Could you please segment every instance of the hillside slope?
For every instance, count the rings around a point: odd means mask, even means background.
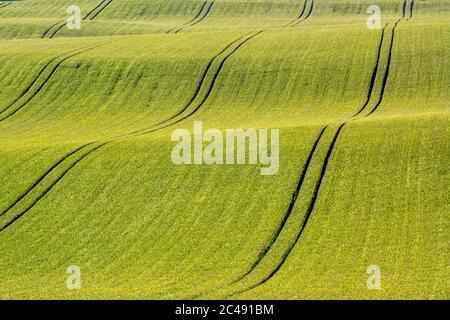
[[[448,268],[448,151],[450,35],[449,4],[445,1],[381,0],[382,29],[367,29],[369,0],[256,0],[248,1],[226,0],[148,0],[78,1],[82,11],[81,30],[66,29],[66,0],[25,0],[0,4],[0,208],[0,298],[149,299],[233,298],[258,299],[399,299],[450,299]],[[171,133],[178,128],[193,130],[194,121],[202,121],[204,128],[280,129],[280,162],[278,174],[264,177],[255,165],[175,165],[171,160]],[[368,291],[366,270],[371,264],[381,267],[381,289]],[[82,289],[66,289],[69,265],[81,266]]]

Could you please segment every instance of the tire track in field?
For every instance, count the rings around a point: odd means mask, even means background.
[[[209,61],[206,67],[201,76],[193,95],[192,96],[186,104],[175,114],[169,118],[161,122],[157,123],[157,125],[160,125],[165,123],[179,116],[180,115],[194,102],[198,95],[206,79],[206,77],[212,66],[215,60],[228,49],[234,44],[243,38],[244,36],[241,37],[235,40],[226,46],[217,54],[211,59]]]
[[[306,10],[306,7],[308,0],[304,0],[303,5],[301,8],[299,16],[295,19],[286,25],[287,26],[292,26],[296,23],[299,23],[301,20]]]
[[[305,0],[305,2],[303,8],[299,17],[287,26],[294,27],[308,19],[312,14],[314,9],[315,0],[312,0],[308,11],[304,17],[304,15],[306,11],[306,8],[308,0]]]
[[[5,3],[1,5],[0,4],[0,8],[4,8],[11,5],[13,3]]]
[[[281,268],[284,264],[293,249],[297,244],[299,240],[305,229],[315,205],[316,201],[318,197],[321,185],[323,180],[333,151],[338,138],[342,130],[346,123],[342,123],[338,128],[328,149],[322,165],[319,177],[314,188],[313,194],[311,198],[302,224],[296,236],[294,241],[289,245],[288,249],[284,252],[282,257],[273,270],[267,275],[255,284],[241,291],[236,292],[231,295],[242,293],[253,289],[263,284],[273,277]]]
[[[405,0],[404,6],[404,10],[403,15],[401,19],[397,19],[391,32],[391,36],[388,55],[386,68],[385,69],[383,78],[382,82],[381,91],[379,96],[379,100],[377,102],[374,107],[366,116],[367,117],[373,114],[378,108],[382,104],[389,77],[391,66],[393,52],[393,48],[396,34],[396,30],[401,21],[407,20],[413,19],[412,18],[414,7],[414,0],[411,0],[410,5],[410,18],[405,18],[406,16],[407,0]]]
[[[47,176],[59,165],[68,158],[77,152],[83,149],[89,145],[90,144],[86,144],[81,146],[74,150],[73,150],[66,154],[55,163],[29,187],[20,195],[5,209],[1,212],[0,213],[0,217],[4,215],[8,212],[16,205],[28,194]]]
[[[406,16],[407,4],[407,0],[404,0],[403,6],[402,9],[402,18],[404,19]]]
[[[65,25],[66,27],[66,21],[61,21],[63,22],[58,23],[56,28],[55,28],[53,32],[49,32],[47,35],[47,39],[52,39]]]
[[[191,27],[199,23],[205,19],[209,14],[215,2],[215,0],[209,1],[211,0],[206,0],[201,7],[199,11],[195,17],[193,19],[186,23],[180,26],[175,27],[166,32],[167,33],[178,33],[184,29],[190,27]]]
[[[109,0],[102,0],[101,2],[96,5],[98,6],[96,6],[83,17],[83,20],[89,20],[87,19],[91,20],[90,17],[90,16],[94,14],[94,12],[98,9],[107,1]]]
[[[112,3],[112,0],[103,0],[82,19],[83,20],[93,20],[102,12]],[[44,32],[41,36],[41,39],[52,39],[66,24],[66,20],[62,20],[52,25],[47,29]]]
[[[205,84],[208,87],[206,93],[199,103],[187,114],[178,119],[172,119],[172,123],[165,123],[171,121],[167,120],[163,121],[164,125],[142,130],[127,134],[117,136],[105,141],[93,141],[80,146],[66,154],[54,164],[42,175],[6,209],[1,213],[0,217],[9,213],[14,209],[14,207],[21,204],[22,200],[32,193],[41,183],[44,179],[60,169],[59,167],[67,161],[77,156],[77,154],[88,146],[93,147],[78,158],[59,174],[55,180],[28,205],[25,209],[21,211],[0,228],[0,233],[7,229],[34,207],[65,175],[84,159],[95,151],[96,151],[111,143],[124,139],[145,135],[171,126],[189,118],[197,112],[205,103],[214,87],[216,81],[226,61],[246,43],[264,31],[260,31],[249,36],[244,36],[235,40],[221,51],[222,55],[235,44],[237,44],[223,59],[219,59],[220,54],[215,56],[215,58],[219,64],[218,69],[214,71],[212,79],[209,85]],[[200,90],[198,90],[197,97],[199,97]],[[201,77],[206,78],[206,74]],[[205,83],[202,79],[201,83]],[[241,42],[238,41],[243,38]]]
[[[366,109],[373,97],[373,93],[376,79],[379,75],[378,75],[380,59],[385,36],[385,31],[386,25],[382,30],[381,36],[377,52],[377,57],[370,81],[368,91],[368,98],[359,111],[349,119],[343,122],[338,128],[327,151],[326,155],[322,164],[322,167],[305,215],[304,219],[294,240],[283,254],[282,257],[275,267],[269,273],[256,283],[243,289],[233,292],[226,297],[228,297],[251,290],[263,284],[273,277],[281,268],[284,264],[293,249],[298,242],[308,222],[315,205],[329,162],[337,141],[343,129],[348,122],[353,120]],[[375,106],[365,117],[367,117],[374,113],[380,104],[382,103],[391,65],[393,44],[395,39],[395,30],[400,21],[404,19],[404,18],[396,20],[393,28],[389,46],[388,59],[383,77],[379,98]],[[257,258],[257,262],[252,268],[253,271],[265,256]],[[234,282],[235,283],[243,279],[252,272],[246,272],[239,280]],[[275,242],[273,241],[264,255],[268,253]],[[276,234],[282,232],[277,230]]]
[[[273,277],[281,268],[284,264],[292,250],[298,242],[308,222],[315,205],[330,159],[336,143],[343,129],[348,122],[354,120],[367,106],[372,99],[373,95],[373,89],[377,75],[379,61],[379,57],[377,53],[377,61],[374,68],[369,86],[368,100],[362,107],[359,112],[339,126],[328,149],[322,165],[322,168],[307,209],[304,220],[297,234],[293,243],[288,248],[283,255],[281,259],[271,272],[257,283],[241,291],[233,293],[232,295],[242,293],[253,289],[263,284]],[[378,101],[375,106],[365,117],[367,117],[374,113],[383,100],[389,74],[391,64],[393,44],[395,39],[395,30],[401,19],[395,21],[395,25],[392,29],[392,34],[389,47],[388,59],[381,86],[381,89]],[[384,38],[384,33],[385,29],[383,28],[378,51],[380,54]]]
[[[113,1],[114,0],[108,0],[104,6],[100,8],[100,10],[98,11],[89,18],[89,20],[93,20],[107,8]],[[105,3],[105,2],[106,1],[102,2]]]
[[[389,49],[387,65],[384,73],[381,90],[378,102],[376,104],[372,110],[366,115],[369,116],[375,112],[381,104],[383,102],[385,91],[386,89],[389,76],[392,58],[392,54],[395,37],[395,32],[397,27],[401,20],[400,19],[395,22],[395,23],[391,33],[391,39]]]
[[[205,19],[209,14],[215,2],[215,0],[213,0],[208,7],[204,15],[197,21],[192,24],[185,27],[191,27],[199,23]],[[176,33],[180,32],[180,31],[185,28],[183,28],[181,29],[174,32]]]
[[[183,28],[183,27],[188,25],[188,24],[192,23],[197,19],[199,18],[206,5],[208,4],[208,0],[206,0],[203,4],[195,17],[188,22],[184,24],[181,26],[176,26],[166,32],[167,33],[171,33],[179,28]]]
[[[100,144],[93,149],[84,154],[74,162],[60,174],[57,177],[44,191],[37,196],[37,198],[32,201],[30,205],[29,205],[11,220],[5,224],[0,228],[0,232],[2,232],[23,216],[37,204],[55,185],[74,167],[82,160],[94,151],[104,146],[104,144]],[[71,155],[73,156],[75,153],[74,151]]]
[[[220,63],[217,71],[213,75],[212,80],[207,90],[206,94],[192,111],[171,123],[163,126],[156,129],[150,129],[152,130],[142,132],[142,130],[137,131],[130,134],[133,136],[138,136],[143,135],[171,126],[180,122],[195,114],[202,107],[209,97],[211,93],[223,67],[227,60],[245,44],[249,41],[261,34],[265,30],[261,30],[249,36],[244,40],[237,45],[230,53],[228,53]],[[166,123],[170,120],[166,120],[160,123],[161,124]]]
[[[51,59],[39,72],[29,85],[14,99],[11,103],[1,110],[0,111],[0,116],[10,108],[27,93],[28,93],[32,86],[37,82],[39,78],[43,73],[52,63],[56,61],[58,57],[54,57],[56,58]]]
[[[356,117],[364,111],[369,104],[370,103],[373,92],[375,85],[380,63],[381,55],[385,37],[385,31],[388,25],[387,23],[382,29],[381,38],[379,43],[376,61],[372,74],[369,86],[368,94],[366,102],[362,105],[361,109],[355,114],[354,113],[353,118]]]
[[[85,20],[93,20],[103,11],[111,4],[112,0],[103,0],[82,19]],[[94,12],[97,10],[98,10],[96,13]]]
[[[410,7],[410,14],[408,19],[406,20],[409,20],[413,18],[413,14],[415,2],[414,0],[411,0]]]
[[[64,62],[71,58],[91,50],[101,47],[106,44],[102,44],[72,53],[63,57],[58,60],[58,58],[51,59],[40,71],[37,76],[23,92],[10,104],[4,109],[0,113],[0,122],[4,121],[15,114],[23,108],[37,96]],[[13,107],[23,98],[29,93],[33,86],[37,83],[40,78],[43,78],[41,84],[26,98],[24,102],[18,104],[14,110],[6,115],[1,116]],[[49,71],[49,75],[44,75],[45,71]],[[52,68],[51,66],[56,60],[57,62]]]
[[[314,9],[315,0],[312,0],[312,1],[309,12],[308,13],[306,17],[305,16],[305,20],[309,18],[311,15]]]
[[[51,36],[50,37],[52,29],[56,27],[59,28],[59,25],[62,24],[64,26],[66,22],[63,20],[64,21],[59,21],[55,23],[46,29],[41,36],[41,39],[47,39],[45,38],[51,39],[54,35],[54,34]]]
[[[240,281],[247,276],[253,271],[266,255],[277,240],[290,216],[292,212],[298,197],[304,181],[307,172],[316,149],[327,127],[321,128],[321,130],[312,147],[300,173],[299,178],[294,191],[291,197],[291,200],[287,209],[282,219],[275,232],[272,236],[268,244],[262,249],[258,255],[257,259],[251,264],[247,271],[243,274],[236,280],[232,284],[236,283]]]

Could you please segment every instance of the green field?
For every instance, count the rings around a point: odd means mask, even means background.
[[[0,299],[450,299],[449,252],[450,219],[449,212],[450,2],[443,0],[87,0],[72,1],[81,8],[81,30],[66,28],[68,2],[63,0],[0,1]],[[263,176],[256,165],[175,165],[171,160],[173,130],[185,128],[191,131],[195,121],[202,121],[205,128],[280,129],[280,166],[277,175]],[[81,289],[69,291],[66,282],[71,264],[81,268]],[[367,287],[368,265],[380,266],[381,286],[373,291]],[[381,29],[369,29],[367,23],[371,4],[381,7]]]

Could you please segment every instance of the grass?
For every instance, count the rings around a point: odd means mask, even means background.
[[[50,39],[40,39],[50,26],[65,19],[66,1],[23,0],[0,9],[0,233],[0,298],[129,299],[243,298],[248,299],[448,299],[450,295],[448,272],[448,187],[449,43],[449,5],[444,1],[416,1],[413,19],[401,19],[403,0],[380,1],[385,31],[366,29],[368,0],[315,1],[312,14],[293,28],[285,26],[299,17],[302,0],[215,1],[203,20],[173,33],[205,10],[204,1],[114,0],[92,20],[83,20],[81,31],[62,29]],[[262,176],[256,166],[176,166],[170,161],[172,131],[179,128],[192,129],[194,120],[202,120],[204,128],[280,128],[280,172],[274,176]],[[67,290],[67,266],[75,264],[82,268],[82,290]],[[366,268],[375,263],[382,270],[381,290],[368,290]],[[96,8],[100,1],[87,0],[78,3],[85,14]]]

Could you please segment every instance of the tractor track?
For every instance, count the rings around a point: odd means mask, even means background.
[[[290,244],[288,248],[284,253],[281,259],[272,271],[257,283],[251,286],[240,291],[235,292],[231,295],[237,294],[248,291],[257,287],[263,284],[273,277],[281,268],[284,264],[293,249],[297,244],[299,240],[305,229],[315,205],[317,199],[319,194],[320,188],[326,172],[329,162],[331,156],[338,138],[342,130],[346,123],[342,123],[339,127],[333,138],[323,162],[319,178],[315,186],[312,198],[310,200],[303,222],[296,236],[294,241]]]
[[[286,25],[288,26],[292,26],[296,23],[300,22],[300,21],[302,18],[306,10],[306,7],[308,0],[304,0],[303,5],[300,12],[299,16],[295,19]]]
[[[171,33],[179,28],[183,28],[191,23],[192,23],[197,19],[198,19],[203,11],[203,10],[208,3],[208,0],[206,0],[203,4],[195,17],[188,22],[184,24],[181,26],[176,26],[166,32],[167,33]]]
[[[381,104],[384,98],[385,91],[386,89],[389,76],[392,58],[392,54],[395,37],[395,32],[398,25],[401,20],[400,19],[396,21],[394,26],[392,30],[390,44],[388,56],[387,66],[385,71],[384,73],[381,90],[378,102],[376,104],[373,109],[369,112],[367,116],[369,116],[375,112]]]
[[[197,21],[190,25],[189,25],[185,27],[192,27],[197,24],[203,21],[209,14],[215,2],[215,0],[213,0],[207,9],[207,10],[203,16]],[[176,33],[180,32],[180,31],[185,28],[183,28],[181,29],[174,32]]]
[[[243,289],[231,293],[226,297],[228,297],[251,290],[263,284],[273,277],[278,272],[285,262],[293,249],[295,247],[304,231],[314,208],[328,165],[336,143],[343,129],[348,122],[353,120],[366,109],[372,99],[376,79],[378,76],[379,65],[384,39],[386,25],[382,30],[382,34],[378,48],[376,62],[374,67],[369,85],[368,94],[368,98],[359,111],[349,119],[343,122],[338,128],[329,147],[323,162],[321,171],[308,206],[304,219],[294,240],[283,254],[282,258],[272,270],[271,272],[256,283]],[[392,58],[392,53],[395,36],[395,32],[398,25],[403,18],[397,20],[394,25],[390,41],[388,57],[385,71],[383,77],[379,99],[375,105],[375,107],[364,117],[368,117],[374,113],[382,102],[384,97],[385,90],[387,85]],[[264,257],[257,257],[257,264],[253,263],[251,266],[254,270]],[[245,273],[239,280],[232,283],[235,283],[251,273],[251,271]],[[270,243],[269,250],[263,254],[266,255],[274,243]],[[278,228],[275,234],[279,234],[282,230],[278,231]],[[291,205],[294,206],[296,201]]]
[[[387,24],[383,27],[379,44],[376,61],[372,74],[369,86],[368,94],[366,102],[362,105],[361,109],[355,114],[352,116],[355,117],[362,113],[366,108],[370,102],[372,97],[373,91],[378,73],[380,60],[381,58],[382,49],[385,37],[385,29],[387,28],[388,24]]]
[[[232,42],[226,46],[217,54],[212,58],[211,58],[206,67],[200,78],[200,79],[194,93],[188,102],[175,114],[169,118],[163,121],[156,124],[156,125],[160,125],[165,123],[179,116],[180,115],[194,102],[198,95],[206,79],[206,77],[213,64],[215,60],[229,48],[234,44],[243,38],[245,36],[242,36]]]
[[[66,21],[61,21],[52,27],[42,38],[43,39],[51,39],[66,25]],[[50,32],[53,27],[56,27],[53,32]]]
[[[55,185],[74,167],[82,160],[92,153],[94,151],[105,145],[101,144],[90,151],[86,153],[79,158],[61,173],[37,198],[29,205],[17,215],[12,219],[0,228],[0,232],[2,232],[23,216],[37,204]],[[71,154],[73,155],[76,153],[74,152]]]
[[[85,20],[93,20],[102,12],[112,3],[112,0],[103,0],[82,19]],[[41,39],[52,39],[66,24],[66,20],[62,20],[52,25],[47,29],[44,32],[41,36]],[[98,12],[94,13],[98,8],[101,8]],[[54,29],[53,31],[52,33],[52,29]],[[103,7],[101,6],[104,5]]]
[[[83,20],[89,20],[87,19],[92,20],[89,17],[98,9],[105,3],[109,0],[104,0],[102,1],[87,14],[84,16]]]
[[[187,114],[183,116],[175,121],[162,127],[157,128],[156,131],[178,123],[184,120],[193,115],[202,107],[209,97],[213,89],[219,75],[224,65],[229,58],[246,43],[261,34],[265,30],[262,30],[249,37],[243,41],[238,45],[229,53],[228,53],[220,63],[218,69],[214,74],[211,82],[209,86],[206,94],[194,109]],[[153,132],[155,129],[143,132],[138,131],[136,132],[132,132],[131,135],[136,135],[137,136]],[[164,123],[168,121],[164,121]]]
[[[271,273],[254,285],[240,292],[244,292],[253,289],[263,284],[273,277],[278,272],[285,262],[292,250],[297,244],[308,222],[313,210],[320,191],[321,186],[327,170],[328,165],[336,143],[343,129],[347,123],[355,118],[360,113],[359,111],[356,115],[341,124],[338,128],[329,147],[323,162],[321,171],[307,209],[304,220],[294,241],[283,255],[281,259]],[[383,77],[382,86],[379,98],[379,100],[375,106],[365,117],[368,117],[374,113],[381,103],[382,103],[389,75],[390,66],[391,66],[393,44],[395,39],[395,34],[396,28],[402,19],[398,19],[395,23],[392,29],[392,34],[390,44],[386,69]],[[372,82],[374,83],[376,76],[372,76],[371,83],[369,86],[369,90],[368,101],[360,111],[364,110],[370,101],[372,96],[373,90]],[[383,35],[380,43],[380,49],[381,48],[383,40]],[[381,33],[384,35],[384,28]],[[377,56],[377,64],[379,60]],[[375,69],[378,70],[377,65]]]
[[[113,1],[114,0],[108,0],[106,4],[98,11],[93,16],[89,18],[89,20],[93,20],[108,7]],[[105,2],[106,1],[102,2],[105,3]]]
[[[197,106],[193,110],[183,117],[163,126],[149,129],[142,129],[147,131],[142,132],[142,130],[127,134],[117,136],[103,142],[99,141],[92,141],[76,148],[68,153],[54,164],[47,170],[45,174],[41,176],[6,209],[2,212],[0,216],[7,214],[12,209],[31,192],[50,174],[69,158],[76,155],[80,151],[89,146],[99,143],[101,143],[85,153],[67,168],[49,185],[29,206],[0,228],[0,233],[10,227],[11,225],[22,217],[40,201],[65,175],[85,158],[94,152],[113,142],[128,138],[140,136],[166,128],[178,123],[194,115],[205,103],[213,89],[216,81],[226,61],[243,45],[263,32],[262,30],[248,37],[238,45],[222,59],[217,70],[214,74],[205,96]],[[229,48],[245,36],[242,36],[225,47],[221,52],[222,54]],[[201,88],[196,95],[200,92]],[[219,53],[216,58],[220,55]]]
[[[269,243],[262,249],[257,258],[243,275],[242,275],[236,280],[232,283],[237,283],[243,279],[251,273],[267,254],[276,241],[281,233],[289,217],[290,217],[300,192],[307,172],[313,156],[318,145],[327,127],[321,128],[321,130],[313,145],[300,173],[298,181],[295,190],[291,196],[291,200],[284,216],[275,232],[272,236]]]
[[[407,0],[404,0],[404,2],[402,8],[402,18],[404,19],[406,16],[407,4]]]
[[[209,14],[212,8],[215,3],[215,0],[209,1],[211,0],[206,0],[201,7],[199,11],[195,17],[190,21],[180,26],[175,27],[166,32],[169,33],[178,33],[181,31],[186,28],[191,27],[199,23],[205,19]],[[206,7],[206,10],[203,14],[203,12]]]
[[[0,9],[3,8],[4,8],[12,4],[13,3],[3,3],[5,4],[0,4]]]
[[[37,75],[32,81],[11,103],[2,110],[0,110],[0,115],[7,111],[10,108],[27,93],[31,88],[38,80],[39,78],[48,67],[54,62],[58,59],[58,57],[54,57],[41,69]]]
[[[73,150],[66,154],[55,163],[42,175],[30,186],[19,196],[5,209],[0,213],[0,217],[4,215],[9,211],[16,205],[28,194],[42,181],[58,166],[68,158],[77,152],[86,147],[90,145],[91,144],[86,144],[81,146],[74,150]]]
[[[321,171],[308,206],[304,220],[297,234],[294,242],[290,244],[288,250],[284,253],[282,258],[271,272],[256,284],[240,292],[248,291],[263,284],[273,277],[282,267],[293,249],[297,244],[306,227],[313,210],[334,149],[337,141],[341,133],[347,122],[343,122],[338,128],[328,149],[322,165]],[[315,150],[321,138],[327,127],[323,128],[315,142],[301,173],[297,184],[293,194],[287,211],[269,244],[258,257],[256,261],[252,266],[236,283],[252,272],[274,244],[285,225],[288,217],[289,217],[296,202],[305,176]],[[29,211],[73,168],[91,153],[114,141],[109,141],[97,146],[83,155],[67,168],[58,177],[51,185],[24,210],[5,225],[0,228],[1,233]],[[214,87],[216,81],[227,59],[232,55],[243,45],[248,41],[259,34],[259,33],[244,41],[229,54],[224,59],[221,63],[217,72],[216,72],[205,96],[200,103],[193,111],[172,123],[165,126],[141,133],[131,133],[129,137],[145,134],[166,128],[182,121],[190,117],[200,109],[209,97]],[[11,205],[4,211],[0,215],[3,215],[16,205],[48,175],[64,161],[88,146],[95,142],[91,142],[75,149],[67,154],[56,163],[30,187]],[[383,101],[385,90],[387,86],[390,71],[395,32],[400,20],[397,20],[392,30],[387,65],[383,79],[379,101],[366,117],[374,113]],[[235,43],[244,37],[241,37],[231,43],[212,59],[205,70],[194,95],[188,104],[184,107],[175,115],[159,124],[166,123],[183,114],[191,105],[194,102],[202,88],[206,77],[215,59],[222,54]],[[385,28],[383,28],[375,66],[372,74],[367,101],[363,106],[353,117],[355,117],[363,112],[372,99],[372,95],[378,71],[384,37]],[[314,0],[312,2],[308,14],[302,19],[306,9],[307,0],[305,0],[303,10],[292,26],[296,25],[310,17],[314,8]],[[206,13],[200,20],[191,25],[188,25],[175,32],[176,33],[187,27],[195,25],[205,19],[214,3],[214,0]],[[414,7],[414,0],[411,1],[409,16],[406,20],[412,19]],[[107,5],[100,10],[91,20],[103,11],[113,1],[110,0]],[[208,1],[206,1],[199,13],[189,24],[199,17],[205,6]],[[405,19],[407,9],[405,0],[403,11],[403,19]],[[62,27],[52,34],[52,38]],[[46,33],[58,24],[58,23],[50,28]],[[42,69],[40,75],[45,71]],[[33,83],[37,82],[36,78]]]
[[[413,18],[413,16],[415,1],[413,0],[411,0],[410,9],[410,15],[408,19],[409,20]]]
[[[55,23],[45,30],[41,36],[41,39],[43,39],[47,38],[50,33],[51,30],[58,25],[62,23],[66,23],[63,21],[59,21]]]
[[[69,59],[86,52],[97,48],[106,44],[102,44],[97,46],[88,48],[68,55],[68,56],[62,58],[54,65],[49,74],[44,78],[42,83],[38,87],[35,92],[22,103],[12,112],[5,116],[1,117],[1,115],[7,111],[12,107],[31,90],[32,86],[37,82],[42,74],[47,70],[50,65],[58,59],[57,57],[53,59],[39,72],[37,76],[27,88],[16,98],[14,102],[0,112],[0,122],[5,120],[12,116],[26,106],[29,102],[33,100],[45,86],[52,77],[63,63]]]
[[[305,0],[304,6],[300,16],[294,21],[289,24],[288,26],[294,27],[308,19],[312,14],[313,13],[315,0],[312,0],[307,14],[304,17],[305,11],[306,13],[306,8],[308,0]]]
[[[308,13],[306,17],[305,16],[305,20],[309,18],[311,15],[314,9],[315,0],[312,0],[312,1],[309,12]]]

